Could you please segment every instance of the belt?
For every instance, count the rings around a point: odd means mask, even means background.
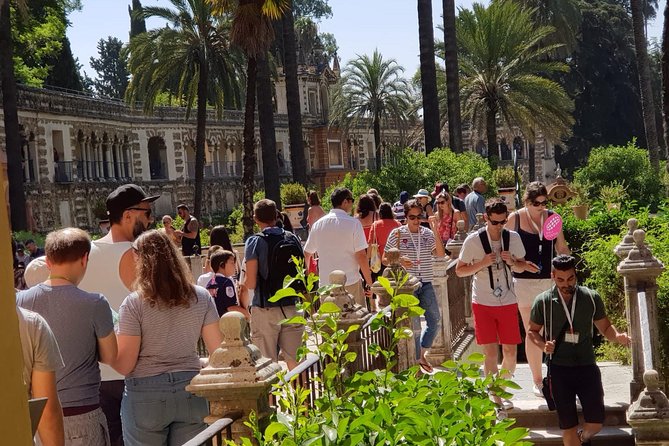
[[[62,410],[64,418],[65,417],[75,416],[84,414],[96,410],[101,406],[98,404],[94,404],[92,405],[79,406],[69,407],[64,407]]]

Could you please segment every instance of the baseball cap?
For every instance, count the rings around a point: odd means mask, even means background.
[[[152,203],[160,197],[159,195],[151,196],[147,196],[141,187],[134,184],[126,184],[119,187],[109,194],[106,201],[107,212],[110,218],[113,219],[121,214],[127,209],[136,205],[142,202]]]

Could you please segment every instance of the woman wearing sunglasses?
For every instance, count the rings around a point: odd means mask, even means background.
[[[539,271],[535,273],[527,271],[519,273],[513,272],[513,278],[514,286],[523,323],[526,331],[530,321],[530,310],[537,295],[552,287],[551,272],[551,261],[557,254],[569,254],[570,250],[561,231],[555,240],[546,240],[543,235],[543,223],[553,212],[547,209],[548,202],[546,186],[540,182],[532,182],[527,187],[523,196],[524,207],[510,215],[506,227],[517,232],[520,236],[526,252],[525,259],[538,266]],[[531,371],[534,384],[533,393],[539,397],[544,397],[541,392],[542,382],[542,353],[540,349],[526,339],[525,344],[526,357]]]
[[[452,197],[447,192],[443,191],[436,196],[435,205],[436,209],[435,214],[435,220],[437,224],[438,233],[444,245],[450,240],[453,239],[457,231],[457,221],[461,220],[465,220],[463,213],[456,209],[453,204]]]

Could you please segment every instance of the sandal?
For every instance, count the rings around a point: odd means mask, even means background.
[[[433,372],[433,368],[426,360],[422,359],[418,361],[420,368],[424,373],[428,373],[428,374]]]

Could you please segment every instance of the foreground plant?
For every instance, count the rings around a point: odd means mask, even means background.
[[[351,376],[347,375],[347,366],[356,360],[356,353],[350,351],[346,340],[351,332],[361,327],[354,325],[345,330],[337,328],[342,310],[331,302],[324,302],[316,309],[319,300],[332,289],[333,285],[314,289],[318,278],[313,274],[308,275],[300,264],[297,276],[286,280],[286,289],[280,291],[271,299],[278,300],[283,296],[296,294],[291,285],[300,282],[306,290],[301,295],[305,317],[295,317],[283,323],[304,323],[317,348],[313,351],[325,366],[322,376],[317,379],[316,386],[320,386],[322,393],[314,402],[312,408],[308,404],[310,390],[280,380],[274,390],[279,408],[265,429],[261,429],[254,415],[246,424],[252,429],[255,442],[260,446],[335,445],[466,445],[489,446],[530,444],[521,440],[528,434],[525,428],[512,428],[514,419],[498,421],[494,403],[489,398],[489,391],[506,396],[505,387],[518,387],[510,381],[495,377],[483,377],[479,374],[484,355],[476,354],[461,362],[449,361],[443,364],[444,369],[431,376],[421,374],[416,366],[398,373],[393,371],[396,364],[395,352],[399,342],[411,339],[414,333],[403,324],[422,313],[415,295],[398,293],[408,276],[396,277],[394,289],[386,278],[378,279],[392,298],[388,309],[373,315],[371,330],[388,330],[390,342],[387,348],[373,343],[368,349],[371,355],[384,357],[384,369],[356,373]],[[247,446],[254,444],[251,439],[243,438],[241,444]],[[300,353],[304,357],[307,352],[304,348]]]

